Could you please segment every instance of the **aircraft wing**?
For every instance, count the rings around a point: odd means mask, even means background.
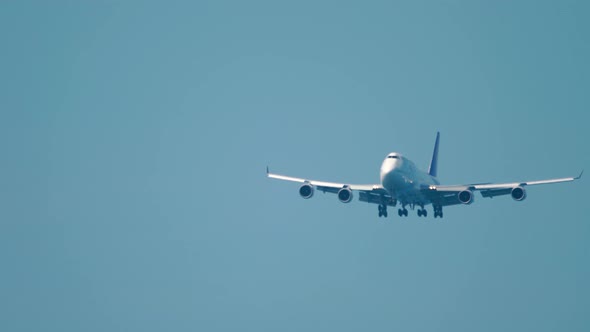
[[[468,190],[473,192],[475,191],[479,191],[483,197],[492,197],[511,194],[514,188],[534,185],[549,184],[565,182],[570,182],[581,178],[583,171],[576,177],[560,178],[534,181],[503,183],[495,184],[491,183],[477,184],[457,185],[445,186],[433,185],[422,190],[423,194],[427,196],[432,202],[436,202],[442,205],[442,206],[460,204],[457,194],[462,191]]]
[[[267,167],[267,177],[280,180],[301,183],[308,183],[315,187],[318,190],[323,192],[336,193],[341,189],[347,187],[354,191],[359,191],[359,199],[370,203],[394,205],[391,197],[383,187],[379,184],[350,184],[330,182],[320,181],[294,177],[271,173],[270,173]]]

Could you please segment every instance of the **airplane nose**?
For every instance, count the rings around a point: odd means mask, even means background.
[[[391,168],[392,170],[395,169],[399,168],[401,165],[401,160],[397,159],[393,159],[391,163]]]
[[[388,159],[387,161],[383,163],[382,168],[382,172],[384,173],[388,173],[400,167],[401,165],[399,160],[397,159]]]

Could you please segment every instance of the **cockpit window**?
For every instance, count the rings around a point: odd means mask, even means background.
[[[398,157],[399,156],[392,155],[387,157],[388,158],[392,158],[397,159]]]

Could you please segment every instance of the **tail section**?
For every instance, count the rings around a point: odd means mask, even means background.
[[[430,164],[428,172],[431,176],[436,177],[437,177],[437,168],[438,158],[439,146],[440,132],[437,132],[436,140],[432,158]]]

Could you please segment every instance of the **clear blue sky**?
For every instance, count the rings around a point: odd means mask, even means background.
[[[476,200],[472,206],[446,208],[444,221],[416,217],[379,219],[376,206],[356,201],[341,205],[333,195],[319,194],[309,201],[298,198],[296,185],[265,179],[264,168],[296,176],[355,183],[377,183],[379,164],[388,152],[399,151],[426,168],[437,129],[442,132],[439,171],[442,183],[530,180],[574,175],[590,165],[588,115],[590,100],[590,5],[585,1],[196,1],[188,2],[52,1],[5,1],[0,7],[0,331],[590,331],[590,228],[587,181],[529,188],[528,199],[519,204],[507,197]]]

